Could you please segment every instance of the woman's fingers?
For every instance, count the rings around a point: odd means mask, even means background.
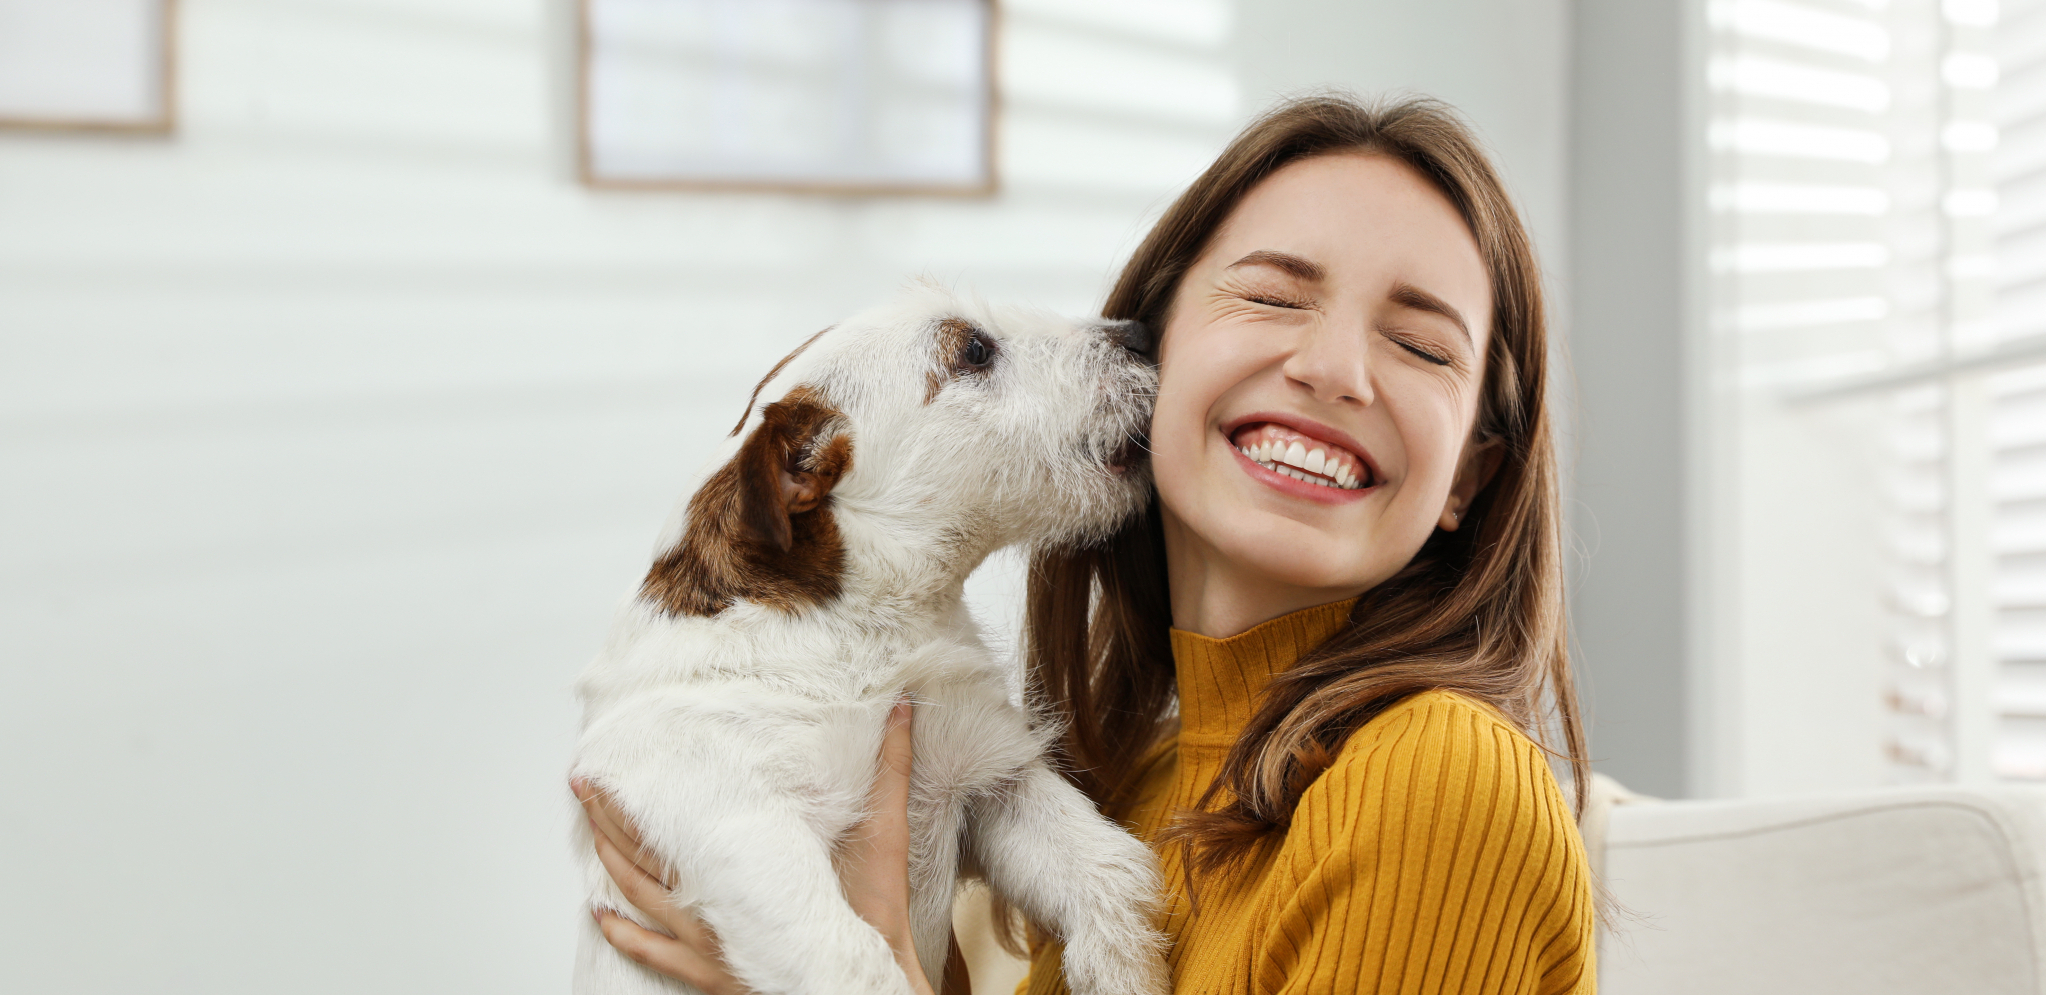
[[[907,811],[910,776],[913,764],[912,745],[913,710],[907,701],[896,706],[890,714],[880,753],[870,817],[854,828],[842,850],[842,879],[854,908],[885,933],[891,927],[880,919],[907,912],[907,858],[909,837]]]
[[[912,737],[914,714],[913,706],[908,700],[896,703],[890,714],[881,752],[881,772],[877,782],[877,788],[887,791],[891,797],[902,801],[905,811],[913,759],[913,742]]]
[[[609,910],[591,910],[607,941],[631,959],[657,972],[693,985],[708,995],[745,995],[745,989],[726,969],[715,934],[689,910],[675,908],[658,859],[643,849],[630,821],[611,802],[608,796],[581,781],[572,781],[571,788],[586,809],[593,831],[597,856],[625,899],[668,933],[664,935],[645,928]]]
[[[708,995],[744,995],[746,989],[727,971],[714,946],[706,953],[687,943],[647,929],[609,910],[593,910],[593,914],[607,942],[634,961],[659,973],[691,985]]]
[[[623,852],[607,838],[599,833],[595,842],[597,855],[627,901],[685,942],[700,938],[689,934],[702,932],[694,916],[686,911],[672,908],[669,889],[626,858]]]
[[[870,824],[893,832],[899,827],[905,845],[907,840],[907,806],[913,762],[913,706],[906,701],[897,703],[890,714],[881,750],[879,767],[874,790],[874,818]]]
[[[716,938],[691,911],[674,907],[669,889],[630,860],[616,844],[600,833],[596,836],[595,846],[599,858],[627,901],[669,932],[673,936],[706,957],[717,958],[719,951]]]
[[[912,709],[907,702],[898,704],[890,714],[881,748],[868,818],[852,829],[838,853],[841,884],[851,908],[886,937],[918,990],[923,989],[922,972],[916,961],[909,920],[908,856],[909,838],[907,807],[912,759]]]
[[[603,793],[578,780],[570,785],[591,819],[598,856],[626,899],[672,935],[663,935],[610,912],[595,913],[608,943],[651,969],[695,986],[709,995],[743,995],[743,988],[726,970],[714,935],[690,911],[673,908],[660,860],[643,850],[630,822]],[[839,854],[841,882],[851,907],[889,939],[915,991],[929,991],[910,938],[908,870],[909,830],[907,809],[913,765],[913,710],[905,701],[891,711],[881,747],[870,816],[853,830]]]
[[[888,939],[915,993],[930,995],[930,989],[914,947],[909,916],[908,856],[910,837],[907,809],[913,763],[913,712],[910,704],[902,701],[890,713],[880,753],[870,816],[853,829],[840,855],[841,883],[851,907]]]
[[[609,839],[636,866],[647,875],[667,884],[666,870],[657,856],[645,850],[632,823],[612,802],[608,794],[592,787],[584,780],[571,781],[572,790],[582,804],[598,837]]]

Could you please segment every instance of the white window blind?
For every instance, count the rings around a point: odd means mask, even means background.
[[[2046,365],[2033,364],[1989,377],[1990,418],[1984,447],[1991,465],[1989,538],[1994,558],[1992,589],[1995,623],[1990,746],[1992,773],[2003,778],[2046,780]],[[1982,206],[1993,212],[1998,269],[1996,334],[2005,352],[2020,353],[2012,345],[2046,342],[2046,0],[2006,0],[1994,40],[1994,58],[1956,66],[1995,88],[1994,116],[2000,137],[1993,156],[1995,192],[1982,195]]]
[[[1865,597],[1882,638],[1866,641],[1865,686],[1830,689],[1851,699],[1864,693],[1878,713],[1866,746],[1891,782],[2046,775],[2046,369],[2009,371],[2029,331],[2012,317],[2034,295],[2032,335],[2046,328],[2046,237],[2024,250],[2029,225],[2046,230],[2046,73],[2030,84],[2029,60],[2046,63],[2046,35],[2034,40],[2034,0],[1855,0],[1711,0],[1709,82],[1711,329],[1732,439],[1723,469],[1738,479],[1736,529],[1760,535],[1762,518],[1840,518],[1869,526],[1845,541],[1872,548],[1835,551],[1873,566]],[[1789,492],[1781,468],[1800,455],[1774,436],[1791,423],[1805,436],[1836,440],[1868,474],[1868,487]],[[2026,115],[2041,117],[2038,155],[2021,150]],[[1996,263],[2028,252],[2039,258],[2029,278]],[[1754,571],[1772,552],[1752,542],[1743,551]],[[2038,208],[2027,213],[2023,184],[2036,183]]]
[[[1897,109],[1888,71],[1894,55],[1890,29],[1879,11],[1853,0],[1715,0],[1708,9],[1716,35],[1708,70],[1715,111],[1708,135],[1716,169],[1710,195],[1717,236],[1711,262],[1723,307],[1722,331],[1732,335],[1739,381],[1749,387],[1802,382],[1881,369],[1888,359],[1881,328],[1895,305],[1884,283],[1894,249],[1885,229],[1893,214],[1893,140],[1886,125]]]

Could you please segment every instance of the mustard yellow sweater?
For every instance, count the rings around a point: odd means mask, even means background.
[[[1594,993],[1594,913],[1588,866],[1571,813],[1539,748],[1489,707],[1453,692],[1437,691],[1412,696],[1378,716],[1350,738],[1333,765],[1303,794],[1285,837],[1255,862],[1198,879],[1201,906],[1195,915],[1185,892],[1181,847],[1159,848],[1167,892],[1164,924],[1175,993],[1442,993]],[[1173,631],[1181,730],[1149,757],[1131,829],[1151,844],[1176,811],[1193,806],[1211,781],[1269,679],[1342,626],[1350,601],[1293,613],[1222,641]],[[1057,944],[1045,943],[1034,950],[1030,975],[1018,992],[1065,995]]]

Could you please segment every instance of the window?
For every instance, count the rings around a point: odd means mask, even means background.
[[[2046,235],[2046,171],[2046,0],[1715,0],[1709,6],[1712,407],[1729,421],[1716,467],[1737,543],[1727,556],[1728,608],[1740,634],[1728,652],[1747,656],[1745,703],[1786,692],[1782,728],[1798,729],[1800,708],[1835,715],[1812,731],[1815,742],[1837,732],[1866,754],[1872,779],[1892,783],[2046,777]],[[1795,668],[1822,677],[1803,683],[1781,675]]]
[[[1990,464],[1988,534],[1993,567],[1989,585],[1995,612],[1987,742],[1994,776],[2046,781],[2046,364],[2034,363],[1988,377],[1988,431],[1981,443]],[[2046,214],[2046,4],[2038,0],[2007,0],[1995,36],[1995,59],[1973,67],[1978,77],[1993,79],[1998,143],[1993,158],[1995,192],[1981,194],[1981,206],[1993,209],[1997,263],[1997,335],[1992,354],[2014,365],[2030,357],[2046,358]]]

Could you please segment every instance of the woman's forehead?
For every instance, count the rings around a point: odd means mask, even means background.
[[[1364,279],[1389,289],[1400,284],[1420,285],[1433,294],[1458,301],[1464,307],[1481,306],[1489,301],[1490,282],[1475,237],[1454,204],[1430,181],[1406,164],[1382,155],[1345,153],[1319,156],[1289,164],[1250,189],[1217,232],[1204,255],[1209,266],[1222,269],[1263,261],[1298,277],[1335,283]],[[1284,265],[1290,260],[1304,261],[1310,266]]]

